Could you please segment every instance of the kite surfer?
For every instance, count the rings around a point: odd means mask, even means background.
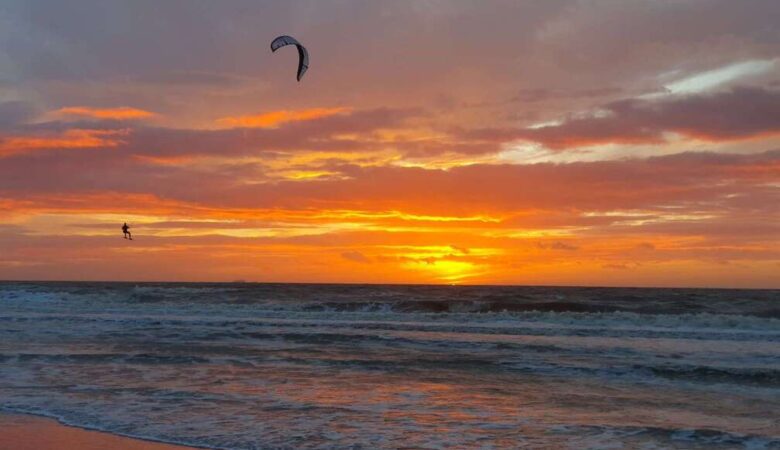
[[[130,227],[128,226],[126,222],[125,222],[122,227],[122,229],[124,236],[125,239],[133,240],[132,236],[129,230]]]

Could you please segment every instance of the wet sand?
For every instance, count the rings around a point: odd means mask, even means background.
[[[165,444],[118,436],[103,432],[91,431],[63,425],[51,419],[28,415],[0,414],[0,450],[103,450],[107,449],[126,450],[181,450],[192,449],[192,447]]]

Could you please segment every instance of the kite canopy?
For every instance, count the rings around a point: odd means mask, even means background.
[[[282,47],[289,45],[296,45],[299,55],[299,60],[297,74],[297,79],[299,82],[306,71],[307,71],[309,63],[308,51],[294,38],[290,36],[284,35],[274,39],[271,44],[271,50],[273,52]]]

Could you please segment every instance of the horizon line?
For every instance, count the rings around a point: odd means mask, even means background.
[[[317,282],[295,281],[249,281],[245,280],[223,281],[195,281],[133,280],[62,280],[48,279],[44,280],[0,279],[0,283],[102,283],[125,284],[257,284],[278,285],[282,284],[293,285],[374,286],[418,286],[441,287],[480,287],[519,288],[581,288],[604,289],[681,289],[692,290],[697,289],[706,290],[779,291],[780,287],[761,287],[683,286],[621,285],[592,285],[570,284],[551,285],[547,284],[479,284],[457,283],[399,283],[359,282]]]

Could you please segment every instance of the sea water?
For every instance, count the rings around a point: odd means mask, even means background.
[[[265,284],[9,283],[0,283],[0,410],[47,415],[67,424],[148,439],[220,449],[290,448],[419,448],[638,449],[710,448],[780,449],[780,291],[736,290]]]

